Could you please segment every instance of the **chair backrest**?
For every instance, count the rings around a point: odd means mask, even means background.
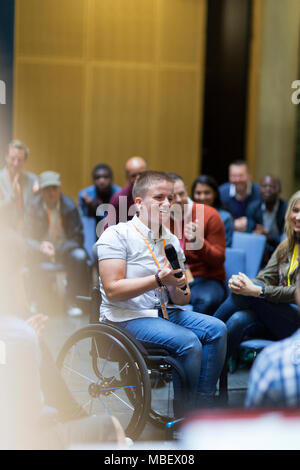
[[[94,262],[93,247],[96,241],[96,222],[94,218],[92,217],[88,217],[83,215],[82,217],[81,215],[81,220],[83,225],[84,239],[84,247],[89,256],[90,260]]]
[[[249,234],[251,233],[236,232],[235,230],[233,237],[232,248],[241,249],[245,251],[246,257],[246,263],[245,274],[250,278],[254,278],[257,274],[260,269],[261,264],[266,244],[266,237],[263,235]]]
[[[245,272],[246,264],[246,255],[244,250],[233,248],[228,247],[225,251],[225,263],[226,283],[226,287],[228,290],[228,281],[233,274],[237,274],[239,272]]]

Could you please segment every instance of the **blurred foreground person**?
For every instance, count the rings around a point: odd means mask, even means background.
[[[26,317],[26,299],[23,284],[22,271],[24,264],[25,245],[17,233],[5,227],[3,214],[1,212],[0,251],[0,356],[0,449],[18,450],[23,449],[68,449],[70,445],[118,441],[123,444],[125,439],[118,421],[107,416],[98,416],[88,417],[69,393],[41,337],[47,316],[38,315],[28,318],[27,322],[21,317]],[[51,409],[44,406],[51,405]]]
[[[24,214],[27,210],[31,201],[38,189],[38,185],[37,176],[30,172],[24,171],[24,167],[28,158],[29,150],[25,144],[18,140],[12,140],[8,146],[8,150],[5,158],[6,166],[0,172],[0,207],[6,207],[10,213],[9,223],[16,228],[20,228],[23,223]]]

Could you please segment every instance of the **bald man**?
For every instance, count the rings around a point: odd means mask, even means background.
[[[115,207],[116,213],[116,223],[121,222],[126,222],[132,219],[134,215],[134,201],[132,195],[132,191],[134,183],[141,173],[148,169],[147,162],[143,158],[138,156],[134,156],[127,161],[125,165],[125,173],[128,184],[120,191],[112,196],[110,203]],[[120,196],[124,197],[120,201]]]

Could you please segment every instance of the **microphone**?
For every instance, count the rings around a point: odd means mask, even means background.
[[[179,269],[181,269],[178,258],[177,253],[173,245],[168,243],[165,247],[165,253],[168,260],[170,264],[174,270]],[[188,293],[186,289],[186,286],[185,286],[180,289],[185,293],[183,294],[187,295]],[[177,273],[176,272],[175,277],[179,278],[183,276],[183,275],[182,271],[181,273]]]

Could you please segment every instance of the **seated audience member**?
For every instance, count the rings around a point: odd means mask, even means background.
[[[42,449],[66,449],[73,444],[95,444],[106,441],[124,443],[124,437],[121,432],[120,424],[114,417],[102,416],[89,417],[74,399],[60,375],[55,363],[42,338],[43,331],[47,317],[43,315],[36,315],[25,320],[28,314],[22,274],[25,258],[25,244],[20,235],[4,226],[1,211],[0,252],[0,295],[1,299],[0,308],[0,413],[1,417],[0,428],[0,446],[1,450]]]
[[[247,223],[246,210],[251,201],[260,200],[259,185],[251,182],[251,177],[248,166],[246,161],[242,160],[238,160],[229,164],[229,182],[222,184],[219,188],[221,201],[231,212],[234,218],[234,230],[237,231],[245,232],[247,228]]]
[[[295,303],[296,279],[299,272],[299,265],[298,261],[300,232],[300,190],[290,198],[285,216],[286,238],[277,248],[264,269],[260,271],[254,280],[250,280],[243,272],[232,276],[228,283],[231,294],[213,315],[226,323],[228,332],[228,349],[227,356],[229,357],[236,352],[242,340],[248,337],[256,336],[279,340],[291,336],[300,326],[300,317]]]
[[[134,200],[132,194],[133,186],[135,181],[143,172],[147,170],[147,164],[145,160],[140,157],[136,156],[131,158],[126,162],[125,169],[126,178],[129,183],[118,192],[113,195],[109,203],[114,206],[116,213],[116,219],[115,223],[121,222],[125,222],[132,219],[134,214],[128,214],[129,209],[132,208],[133,210]],[[109,216],[109,225],[113,225],[111,219]]]
[[[175,304],[184,306],[189,303],[190,295],[187,285],[187,296],[181,289],[186,283],[185,275],[179,278],[175,276],[180,270],[173,270],[168,264],[164,249],[165,245],[171,243],[176,249],[181,266],[184,259],[184,254],[176,237],[163,225],[169,222],[169,215],[173,194],[173,181],[166,173],[145,171],[134,184],[133,192],[137,213],[131,221],[109,227],[101,236],[97,242],[99,263],[100,285],[102,300],[100,315],[100,321],[113,323],[129,332],[141,341],[164,347],[180,362],[187,376],[189,398],[185,402],[178,377],[174,371],[174,412],[177,417],[182,415],[189,408],[211,404],[214,396],[216,384],[222,368],[226,346],[226,329],[224,324],[214,318],[168,304],[168,297]]]
[[[73,200],[61,192],[60,174],[52,171],[46,171],[41,174],[39,178],[40,194],[35,197],[30,205],[24,226],[24,234],[30,251],[28,257],[30,265],[30,270],[38,286],[43,279],[42,270],[43,263],[62,264],[67,272],[67,286],[68,314],[72,316],[81,315],[82,311],[76,304],[76,295],[87,295],[89,273],[87,267],[87,255],[83,247],[83,230],[79,212]]]
[[[278,197],[281,189],[280,180],[272,175],[267,175],[261,179],[260,186],[260,191],[261,201],[252,201],[247,208],[247,232],[257,234],[262,234],[266,236],[267,241],[264,259],[264,264],[268,261],[275,249],[281,241],[281,237],[284,231],[284,222],[287,204],[286,202]]]
[[[300,328],[291,337],[275,343],[267,347],[259,354],[252,367],[249,379],[248,389],[245,403],[246,407],[300,407]],[[300,277],[298,275],[296,295],[296,300],[299,308],[300,306]]]
[[[210,315],[212,315],[224,299],[226,293],[225,288],[225,270],[224,266],[225,256],[225,231],[223,222],[217,210],[210,206],[195,203],[188,197],[185,184],[182,178],[175,174],[170,174],[174,182],[174,205],[179,205],[181,209],[182,218],[180,222],[180,227],[176,227],[176,219],[171,226],[171,230],[181,236],[180,243],[185,254],[187,271],[190,275],[189,280],[189,285],[191,292],[191,303],[194,311]],[[188,244],[194,241],[196,236],[201,242],[199,247],[189,249]],[[200,210],[200,221],[197,217],[197,205]]]
[[[92,177],[94,184],[84,189],[79,192],[78,197],[79,206],[81,214],[90,217],[94,217],[97,221],[101,218],[96,216],[98,206],[103,203],[109,203],[110,200],[115,193],[121,190],[121,187],[113,184],[113,176],[112,169],[108,165],[104,164],[100,164],[95,166],[92,172]]]
[[[192,187],[192,200],[197,203],[205,204],[209,206],[213,207],[218,211],[221,218],[223,222],[225,227],[226,241],[226,246],[230,247],[232,243],[232,239],[234,228],[234,223],[233,218],[231,214],[220,200],[220,196],[218,186],[216,181],[213,177],[205,175],[201,175],[193,182]]]
[[[10,225],[12,225],[16,228],[20,228],[23,222],[24,213],[27,209],[31,201],[38,189],[37,177],[33,173],[22,171],[29,155],[29,150],[24,143],[18,140],[13,140],[8,146],[8,151],[5,158],[6,162],[6,166],[0,172],[0,207],[6,207],[10,213]]]

